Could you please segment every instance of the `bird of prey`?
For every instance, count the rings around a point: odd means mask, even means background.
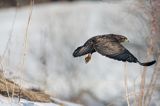
[[[75,57],[79,57],[84,55],[88,55],[85,57],[85,61],[87,64],[90,60],[93,53],[97,52],[104,56],[117,60],[125,62],[128,61],[126,62],[131,62],[138,63],[143,66],[148,66],[152,65],[157,62],[154,60],[150,62],[143,63],[141,62],[131,53],[120,43],[122,43],[126,41],[128,41],[127,37],[126,37],[122,35],[110,34],[106,34],[108,35],[103,35],[95,36],[91,38],[84,43],[85,44],[79,47],[73,52],[73,56]]]

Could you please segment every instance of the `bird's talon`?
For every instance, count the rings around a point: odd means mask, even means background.
[[[85,58],[85,63],[88,63],[91,59],[91,54],[87,54]]]

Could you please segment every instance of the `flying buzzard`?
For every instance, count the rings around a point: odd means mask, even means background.
[[[88,63],[90,61],[92,53],[97,52],[104,56],[117,60],[125,62],[125,61],[137,63],[137,61],[140,65],[144,66],[148,66],[153,65],[156,61],[154,60],[150,62],[142,63],[132,54],[120,43],[127,41],[127,38],[125,36],[113,34],[108,34],[106,35],[101,35],[93,37],[86,41],[85,44],[79,47],[73,52],[73,56],[75,57],[84,56],[82,55],[87,55],[86,59],[85,57],[85,62]]]

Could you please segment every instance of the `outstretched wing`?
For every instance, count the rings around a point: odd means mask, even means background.
[[[114,59],[121,61],[136,62],[137,62],[137,60],[135,56],[134,56],[126,49],[119,43],[114,41],[110,42],[108,42],[108,41],[104,39],[100,41],[95,43],[94,47],[97,52],[103,55],[111,58]]]
[[[101,54],[105,56],[112,56],[110,57],[115,56],[124,52],[125,48],[119,43],[115,41],[110,41],[107,39],[97,39],[96,41],[95,39],[94,46],[95,50]]]

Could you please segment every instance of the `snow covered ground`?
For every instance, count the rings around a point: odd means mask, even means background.
[[[122,34],[128,37],[130,42],[128,44],[124,44],[141,62],[146,61],[148,42],[148,37],[150,34],[150,16],[148,13],[147,7],[143,8],[143,5],[136,0],[122,0],[119,2],[84,2],[62,3],[64,4],[54,3],[34,6],[28,33],[27,48],[27,52],[24,58],[24,66],[23,63],[24,41],[28,18],[30,11],[29,7],[19,8],[16,13],[16,8],[4,9],[0,10],[0,55],[2,56],[7,44],[10,35],[12,35],[9,43],[9,47],[5,55],[3,62],[3,68],[5,71],[6,76],[24,86],[41,88],[50,94],[58,98],[65,100],[79,101],[87,106],[103,106],[108,103],[113,102],[119,106],[127,102],[123,97],[125,96],[124,81],[124,75],[125,63],[109,59],[98,54],[94,54],[90,63],[86,64],[85,65],[84,58],[73,58],[72,53],[77,46],[81,45],[90,37],[101,34],[113,33]],[[139,90],[140,75],[143,69],[143,67],[138,64],[130,63],[126,63],[128,72],[128,80],[129,92],[133,92],[135,87]],[[149,79],[153,71],[153,66],[147,68],[147,78]],[[13,33],[12,30],[12,24],[16,15],[15,23],[13,27]],[[150,56],[148,60],[157,59],[153,56]]]
[[[47,103],[33,102],[21,99],[19,103],[19,99],[17,98],[9,98],[1,96],[0,97],[0,106],[63,106],[61,105],[66,106],[83,106],[81,105],[76,104],[63,101],[57,99],[53,99],[57,102],[55,103]]]

